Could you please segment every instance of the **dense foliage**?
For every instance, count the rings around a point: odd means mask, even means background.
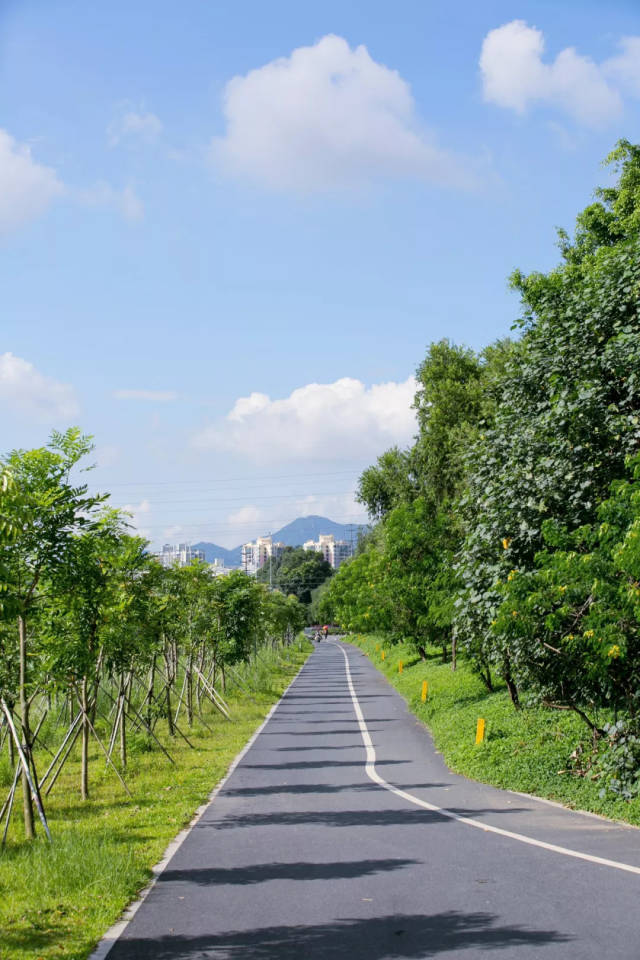
[[[320,553],[313,551],[306,551],[301,547],[285,547],[282,553],[276,558],[267,560],[257,573],[258,580],[276,587],[285,593],[296,597],[302,604],[310,605],[312,597],[312,592],[326,581],[333,574],[333,569]]]
[[[81,478],[81,459],[91,450],[90,440],[75,429],[53,435],[49,447],[11,453],[0,461],[0,748],[5,744],[14,778],[8,799],[0,809],[0,823],[8,824],[20,779],[26,837],[35,835],[34,806],[44,826],[43,787],[48,778],[50,790],[77,740],[81,738],[81,797],[89,797],[89,743],[93,737],[120,778],[127,765],[128,739],[132,730],[169,755],[156,736],[155,726],[162,717],[171,736],[187,737],[177,722],[182,710],[189,728],[204,698],[225,716],[224,692],[227,672],[240,662],[257,657],[264,645],[291,639],[304,623],[304,608],[294,596],[271,590],[239,570],[217,578],[205,563],[165,569],[147,551],[147,542],[128,533],[127,516],[105,506],[106,496],[91,496]],[[36,769],[34,749],[42,724],[53,714],[65,719],[60,736],[61,746],[45,775]],[[111,731],[108,745],[101,740],[95,725]],[[112,758],[118,741],[119,770]]]
[[[521,294],[522,315],[514,326],[518,338],[494,344],[478,354],[445,341],[431,346],[417,372],[417,438],[410,450],[391,449],[361,476],[359,496],[378,525],[364,552],[339,572],[322,597],[323,608],[350,629],[363,631],[370,620],[390,638],[409,640],[420,655],[428,643],[439,645],[445,655],[466,655],[490,690],[497,674],[506,684],[516,707],[532,702],[577,712],[598,736],[611,729],[611,723],[639,724],[640,672],[637,607],[640,585],[638,557],[638,458],[640,430],[640,147],[622,141],[607,160],[618,175],[615,185],[596,191],[596,201],[578,216],[574,237],[559,231],[562,262],[547,274],[514,272],[511,285]]]

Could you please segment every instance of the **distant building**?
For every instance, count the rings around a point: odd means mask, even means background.
[[[254,575],[270,559],[276,559],[281,556],[285,548],[285,544],[281,542],[273,542],[272,537],[268,536],[259,538],[242,546],[241,557],[241,565],[243,570],[248,573]]]
[[[182,543],[180,544],[164,544],[161,551],[153,555],[166,569],[175,565],[181,567],[189,566],[194,560],[205,562],[205,556],[204,551],[193,548],[189,543]]]
[[[233,568],[229,568],[225,566],[224,560],[217,558],[209,565],[209,570],[215,577],[228,575],[231,572]]]
[[[340,540],[336,540],[334,535],[324,535],[320,534],[318,541],[308,540],[303,545],[304,551],[312,551],[320,553],[326,561],[330,564],[332,568],[337,570],[343,562],[351,557],[353,553],[353,547],[348,541]]]

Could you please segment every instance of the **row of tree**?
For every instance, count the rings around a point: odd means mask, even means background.
[[[239,571],[217,579],[205,564],[165,569],[149,554],[146,541],[130,534],[126,515],[107,506],[107,496],[91,495],[82,479],[82,462],[91,449],[90,439],[73,430],[53,434],[49,447],[11,453],[0,461],[0,749],[5,743],[14,780],[0,812],[5,838],[16,794],[21,789],[26,837],[34,837],[34,807],[47,831],[44,799],[80,740],[80,792],[83,800],[89,797],[89,744],[93,738],[127,791],[123,775],[127,765],[127,740],[132,730],[174,762],[158,734],[158,721],[169,735],[186,739],[195,714],[204,722],[203,703],[229,717],[224,695],[229,671],[241,682],[237,665],[259,655],[264,645],[290,640],[304,623],[304,608],[296,598],[267,588]],[[36,746],[48,748],[51,760],[46,771],[36,769]]]
[[[515,272],[510,281],[523,300],[515,338],[496,342],[479,353],[444,341],[432,345],[418,370],[415,403],[419,432],[410,450],[389,449],[361,477],[358,497],[378,524],[355,559],[340,570],[322,593],[321,613],[337,618],[346,629],[377,631],[412,640],[423,657],[427,643],[440,645],[444,657],[467,656],[490,690],[497,674],[506,682],[515,708],[525,700],[577,712],[598,735],[605,719],[620,712],[631,725],[639,721],[640,702],[640,147],[622,140],[607,160],[618,176],[612,186],[596,191],[596,200],[579,215],[574,237],[558,232],[562,262],[548,274]]]

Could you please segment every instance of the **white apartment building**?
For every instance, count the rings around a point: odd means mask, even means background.
[[[164,544],[161,551],[154,554],[155,558],[166,568],[176,565],[180,567],[184,567],[189,565],[196,560],[205,562],[205,556],[204,551],[193,548],[189,543],[180,543],[178,544]]]
[[[337,570],[343,562],[351,557],[353,553],[352,545],[347,541],[335,539],[334,535],[324,535],[320,534],[318,541],[308,540],[303,545],[304,551],[314,551],[322,554],[323,558],[332,566],[332,568]]]
[[[242,546],[241,564],[244,571],[250,574],[255,574],[270,558],[276,559],[281,555],[285,548],[285,544],[278,541],[274,543],[271,536],[259,538]]]

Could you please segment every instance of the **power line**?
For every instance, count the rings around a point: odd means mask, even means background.
[[[255,474],[236,477],[226,477],[202,480],[190,479],[168,480],[130,481],[122,481],[107,483],[109,487],[136,486],[152,486],[169,485],[200,484],[207,485],[221,483],[240,482],[250,479],[255,479]],[[279,475],[271,475],[265,474],[261,476],[261,481],[268,480],[288,480],[297,479],[304,480],[310,477],[341,476],[350,475],[359,476],[364,468],[359,469],[347,469],[338,471]],[[101,485],[96,483],[95,487]]]
[[[303,491],[296,493],[279,494],[256,496],[251,495],[247,496],[228,498],[209,498],[203,499],[195,498],[191,498],[184,500],[176,500],[172,499],[164,500],[151,500],[145,497],[142,501],[150,505],[167,504],[218,503],[245,502],[248,500],[296,500],[303,496],[323,497],[351,495],[355,494],[355,490],[350,489],[348,490],[343,490],[324,492],[310,492]],[[119,509],[125,509],[133,505],[115,505]]]
[[[271,519],[259,518],[255,520],[234,522],[218,522],[214,521],[182,524],[173,524],[183,529],[192,528],[200,528],[204,527],[209,528],[213,532],[218,529],[232,527],[234,528],[244,526],[255,527],[262,525],[274,525],[279,524],[285,526],[301,517],[297,516],[287,520],[279,518]],[[354,520],[364,526],[367,526],[367,521],[362,518],[362,514],[353,513],[346,515],[339,515],[333,519],[337,521],[344,520]],[[146,530],[159,529],[165,529],[172,524],[166,523],[158,524],[146,524],[143,519],[138,521],[138,525]]]

